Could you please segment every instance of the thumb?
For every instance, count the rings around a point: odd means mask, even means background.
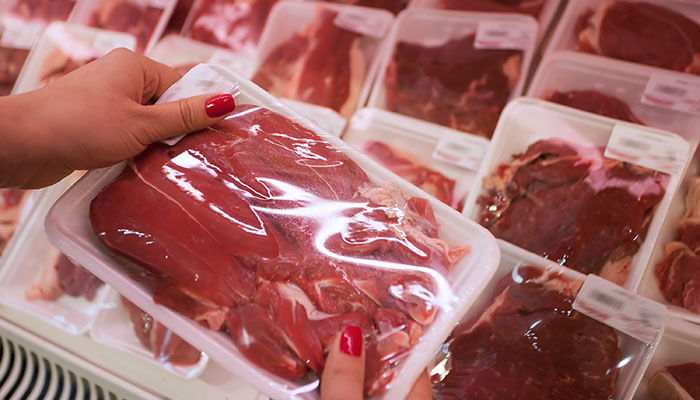
[[[235,110],[235,100],[231,94],[208,94],[183,99],[173,102],[145,106],[147,110],[148,123],[152,129],[147,134],[151,137],[146,138],[149,143],[168,138],[186,134],[200,130],[212,125]]]
[[[365,357],[365,352],[362,331],[358,326],[347,326],[335,341],[328,355],[321,379],[321,400],[363,400]]]

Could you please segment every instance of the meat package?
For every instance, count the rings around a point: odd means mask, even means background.
[[[466,136],[457,131],[383,110],[366,108],[356,112],[343,136],[343,140],[369,156],[377,162],[439,200],[458,210],[462,209],[466,196],[474,181],[475,172],[456,163],[435,155],[442,137],[449,136],[458,144],[471,145],[484,150],[489,142],[479,137],[467,143],[462,139]]]
[[[166,28],[166,33],[172,33],[176,34],[180,32],[183,28],[187,18],[194,4],[194,0],[178,0]]]
[[[29,53],[29,49],[24,49],[0,46],[0,96],[5,96],[10,94],[13,88],[26,59]]]
[[[564,49],[577,50],[622,60],[693,74],[700,74],[700,11],[696,4],[672,1],[642,0],[635,1],[615,0],[584,0],[569,2],[556,30],[547,52]]]
[[[136,51],[141,52],[147,52],[155,43],[163,32],[178,0],[149,0],[145,1],[129,0],[85,0],[79,3],[69,22],[96,28],[128,33],[134,36],[137,40]]]
[[[390,11],[395,14],[397,14],[402,10],[408,6],[410,0],[323,0],[329,2],[353,5],[377,8],[381,8]]]
[[[369,105],[442,125],[486,138],[491,138],[503,106],[513,97],[520,93],[534,45],[534,38],[526,49],[499,49],[474,47],[478,22],[491,20],[503,23],[510,22],[528,25],[536,32],[537,26],[535,20],[528,16],[509,14],[477,13],[455,13],[447,11],[422,9],[409,9],[398,18],[389,40],[392,50],[386,54],[380,76],[375,83]]]
[[[280,0],[196,0],[193,6],[183,29],[183,34],[193,39],[219,46],[226,47],[235,51],[251,54],[255,52],[269,14],[272,9]]]
[[[463,318],[437,353],[429,369],[435,399],[550,399],[557,398],[589,400],[630,399],[662,335],[659,335],[648,345],[629,336],[574,309],[573,303],[585,278],[582,274],[542,259],[504,242],[500,242],[502,256],[498,271],[478,302]]]
[[[382,36],[389,26],[393,17],[388,11],[314,2],[303,3],[281,3],[274,9],[267,29],[260,44],[259,65],[251,80],[276,97],[287,98],[330,108],[348,119],[366,96],[372,78]],[[370,24],[374,30],[368,33],[364,28]]]
[[[53,301],[64,295],[75,297],[82,297],[89,301],[94,301],[98,289],[103,286],[103,282],[81,267],[75,264],[62,253],[57,253],[55,258],[51,258],[44,267],[38,280],[27,287],[25,294],[27,300],[32,301],[36,300]]]
[[[593,55],[568,51],[562,51],[546,56],[541,63],[528,89],[527,96],[541,98],[561,104],[621,120],[647,125],[679,134],[689,140],[699,136],[695,127],[700,123],[700,116],[668,107],[663,98],[653,101],[657,97],[651,95],[648,88],[661,85],[651,81],[659,75],[669,82],[680,80],[691,85],[700,85],[700,79],[686,74],[670,71],[660,71],[656,68],[622,61],[601,58]]]
[[[133,160],[109,170],[89,173],[56,204],[47,220],[49,235],[68,253],[138,306],[242,379],[274,398],[288,398],[313,389],[333,337],[348,324],[360,326],[367,340],[366,394],[404,397],[412,382],[423,370],[429,357],[489,279],[498,261],[497,246],[487,232],[436,200],[423,198],[420,190],[390,174],[328,134],[319,131],[256,86],[222,67],[201,65],[191,70],[183,79],[200,79],[209,83],[211,73],[221,74],[240,86],[236,112],[213,128],[186,135],[176,145],[155,144]],[[90,219],[78,222],[69,216],[77,205]]]
[[[694,362],[676,365],[670,365],[659,371],[653,376],[649,383],[649,390],[655,400],[676,399],[693,400],[700,399],[700,363]]]
[[[18,189],[10,189],[4,188],[0,190],[0,255],[2,253],[12,237],[19,222],[23,211],[24,206],[29,198],[30,192]]]
[[[12,14],[27,20],[38,20],[46,23],[54,21],[66,21],[70,15],[76,3],[76,0],[15,0],[14,2],[9,11]],[[14,1],[10,0],[10,4]]]
[[[14,87],[31,49],[34,43],[39,37],[42,26],[8,14],[4,15],[0,19],[0,96],[4,96],[9,95]]]
[[[648,135],[659,141],[667,140],[680,146],[678,156],[681,169],[669,174],[607,156],[606,147],[613,130],[621,124],[592,115],[538,100],[518,99],[508,116],[504,115],[499,126],[499,143],[491,147],[477,179],[481,182],[481,188],[471,192],[464,213],[488,228],[496,237],[586,274],[596,274],[627,288],[634,288],[640,281],[671,199],[688,156],[689,144],[677,135],[638,126],[630,129],[642,138]]]

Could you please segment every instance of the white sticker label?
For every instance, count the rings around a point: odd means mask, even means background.
[[[573,304],[573,309],[631,336],[647,344],[653,343],[657,335],[661,333],[665,322],[666,306],[633,293],[598,276],[592,274],[587,276]]]
[[[442,134],[433,152],[432,158],[474,171],[478,170],[481,164],[489,143],[488,141],[482,138],[467,134],[451,133],[445,133]]]
[[[1,19],[0,46],[7,47],[25,49],[30,49],[39,38],[45,26],[41,23],[28,21],[8,15],[6,15]]]
[[[385,35],[391,21],[391,19],[383,15],[368,11],[348,9],[344,9],[339,12],[334,21],[335,25],[343,29],[355,32],[375,38],[381,38]]]
[[[661,73],[650,76],[641,99],[642,103],[658,107],[680,111],[689,113],[700,114],[700,79],[684,78]]]
[[[500,21],[483,21],[478,23],[474,46],[478,49],[517,49],[524,50],[530,47],[534,41],[537,33],[536,26],[527,23],[508,21],[510,22]]]
[[[115,35],[107,33],[99,33],[95,38],[92,44],[92,47],[98,57],[106,54],[114,49],[122,47],[133,50],[135,43],[133,39],[129,39],[122,35]]]
[[[655,170],[672,174],[678,174],[682,171],[689,149],[689,143],[680,137],[663,135],[641,129],[631,125],[625,125],[617,124],[613,129],[604,153],[605,157],[631,163]]]

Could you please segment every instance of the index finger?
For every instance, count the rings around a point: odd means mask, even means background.
[[[362,332],[358,326],[348,326],[336,339],[328,355],[321,379],[321,400],[363,400],[364,384],[365,352]]]

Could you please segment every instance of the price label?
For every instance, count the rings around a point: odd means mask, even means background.
[[[375,38],[383,38],[392,20],[385,15],[369,11],[361,10],[344,9],[339,12],[334,21],[335,25],[343,29],[355,32]]]
[[[135,47],[135,38],[133,38],[119,34],[119,35],[107,33],[99,33],[95,38],[91,46],[98,57],[108,53],[109,52],[114,49],[122,47],[133,50]]]
[[[665,321],[666,306],[628,291],[596,275],[588,275],[583,284],[573,304],[574,309],[588,316],[629,335],[647,344],[652,344],[658,336],[662,333]]]
[[[517,49],[524,50],[530,47],[536,38],[537,30],[536,25],[521,22],[489,21],[483,21],[478,24],[474,46],[478,49]]]
[[[466,134],[448,132],[444,132],[441,136],[433,152],[432,157],[438,160],[470,170],[475,171],[479,169],[489,143],[486,139]]]
[[[676,136],[665,135],[640,129],[630,125],[615,125],[605,150],[604,156],[655,170],[678,175],[683,169],[689,149],[688,141]]]
[[[700,79],[685,78],[662,73],[652,75],[648,81],[641,99],[642,103],[658,107],[700,115]]]
[[[44,28],[44,25],[40,23],[27,21],[19,18],[8,15],[2,17],[1,24],[2,25],[0,33],[0,46],[7,47],[25,49],[30,49],[39,38]]]

